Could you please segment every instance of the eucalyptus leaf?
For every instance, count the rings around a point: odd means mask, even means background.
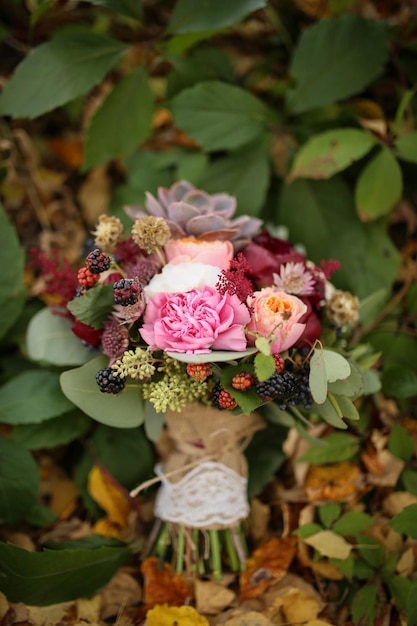
[[[266,0],[229,0],[225,3],[224,0],[207,0],[199,5],[197,11],[194,0],[178,0],[173,11],[168,29],[172,33],[195,33],[214,30],[229,26],[239,21],[247,14],[263,7],[267,4]]]
[[[97,285],[93,288],[89,289],[86,293],[69,301],[67,307],[74,316],[80,321],[97,329],[101,327],[103,322],[110,314],[114,305],[113,287],[110,283],[106,285]]]
[[[324,402],[319,404],[315,402],[312,406],[311,410],[318,413],[326,422],[333,426],[337,428],[343,429],[347,429],[347,425],[343,420],[340,415],[340,409],[336,409],[334,405],[330,401],[328,397]]]
[[[166,351],[166,354],[170,357],[185,363],[198,363],[221,362],[235,361],[253,354],[258,350],[255,348],[250,348],[242,352],[230,351],[212,351],[209,353],[198,354],[190,353],[185,353],[170,351]]]
[[[81,367],[63,372],[60,377],[61,388],[66,397],[85,413],[97,421],[107,425],[122,428],[133,428],[142,424],[145,416],[139,386],[134,384],[127,386],[123,391],[116,395],[101,392],[96,382],[96,373],[108,365],[108,359],[104,356],[93,359]]]
[[[361,394],[363,387],[363,375],[360,369],[355,362],[349,361],[351,369],[349,376],[347,378],[334,381],[328,384],[328,391],[334,394],[346,396],[352,398],[356,398]]]
[[[303,31],[291,60],[289,71],[295,82],[295,88],[289,91],[287,101],[291,113],[300,113],[341,100],[360,92],[382,73],[388,53],[386,34],[382,23],[353,14],[346,14],[317,21],[311,26]]]
[[[348,378],[351,373],[351,367],[347,359],[340,354],[336,352],[329,350],[323,350],[323,355],[327,379],[328,383],[334,382],[337,380],[343,380]]]
[[[2,279],[0,283],[0,338],[4,337],[7,332],[20,315],[24,306],[26,295],[26,290],[24,286],[24,270],[25,256],[24,251],[19,242],[17,234],[9,220],[5,210],[0,203],[0,246],[2,258]]]
[[[59,374],[45,370],[38,369],[24,372],[14,377],[0,388],[0,422],[16,425],[21,424],[31,424],[38,423],[63,414],[74,408],[72,403],[62,394],[59,383]]]
[[[387,303],[389,299],[390,295],[387,289],[382,288],[377,290],[361,300],[359,312],[361,324],[365,327],[371,324]]]
[[[327,395],[327,376],[325,363],[323,350],[319,349],[316,349],[313,354],[310,361],[309,386],[314,400],[318,404],[325,402]]]
[[[417,131],[414,131],[407,134],[401,135],[396,139],[395,144],[396,151],[399,157],[404,160],[414,163],[417,163]]]
[[[83,166],[84,171],[93,167],[111,160],[122,155],[130,153],[150,136],[152,131],[152,119],[154,107],[153,97],[150,89],[148,77],[143,67],[139,67],[126,74],[116,85],[93,116],[87,131],[85,147],[85,154]]]
[[[145,415],[144,426],[145,432],[149,440],[153,442],[157,442],[162,432],[164,426],[165,420],[165,415],[161,413],[156,412],[152,403],[146,400],[145,403]]]
[[[187,133],[207,151],[238,148],[260,136],[266,125],[271,114],[263,102],[242,88],[217,81],[205,81],[182,91],[171,102],[171,107],[176,125]]]
[[[0,112],[4,115],[9,115],[14,118],[27,117],[33,119],[82,95],[101,82],[109,70],[117,63],[128,48],[127,45],[104,34],[95,33],[85,28],[66,28],[54,33],[51,40],[36,47],[18,66],[0,96]]]
[[[344,418],[352,420],[360,420],[360,415],[356,407],[350,398],[343,395],[334,396],[339,406]]]
[[[37,464],[29,451],[17,443],[0,435],[0,518],[3,522],[11,524],[24,519],[29,511],[36,503],[39,496],[40,482],[40,473]],[[0,566],[0,591],[1,589],[1,564]]]
[[[71,329],[72,321],[66,317],[58,313],[54,313],[49,307],[45,307],[35,314],[30,320],[27,328],[26,341],[26,346],[28,357],[35,361],[40,361],[58,366],[74,366],[83,364],[92,358],[92,350],[83,344],[79,338],[75,336]]]
[[[314,136],[307,141],[299,150],[296,155],[287,179],[289,183],[298,178],[328,178],[350,166],[353,162],[361,158],[375,145],[376,141],[372,135],[364,130],[343,128],[339,129],[335,128]]]
[[[355,192],[356,207],[360,217],[365,221],[379,218],[390,213],[398,201],[401,197],[403,188],[401,169],[394,155],[389,149],[384,147],[373,157],[362,171],[357,181]]]
[[[41,606],[60,603],[76,599],[80,597],[87,598],[91,596],[102,588],[125,562],[130,554],[128,547],[112,547],[104,546],[94,549],[52,550],[45,550],[41,552],[31,552],[11,544],[0,543],[0,589],[7,597],[10,602],[23,602],[30,605]]]

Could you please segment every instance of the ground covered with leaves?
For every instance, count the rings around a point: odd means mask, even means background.
[[[166,2],[114,0],[48,0],[29,2],[14,0],[0,3],[0,177],[0,259],[2,266],[0,299],[0,626],[192,625],[262,626],[297,624],[308,626],[415,626],[417,619],[417,142],[415,86],[417,82],[417,13],[413,2],[332,0],[208,1],[197,14],[193,0]],[[344,430],[317,418],[304,429],[282,419],[272,419],[247,450],[251,512],[247,527],[248,558],[244,571],[231,573],[225,561],[222,581],[207,574],[192,580],[147,549],[153,526],[154,486],[133,499],[128,492],[153,476],[154,462],[166,454],[168,443],[163,435],[154,446],[143,434],[143,428],[127,429],[96,421],[75,407],[60,390],[59,375],[66,368],[54,365],[63,351],[46,322],[35,331],[51,338],[49,353],[28,358],[27,330],[35,314],[63,298],[89,246],[97,217],[106,212],[126,221],[125,206],[143,204],[146,192],[186,179],[211,193],[226,192],[237,197],[239,210],[279,227],[318,264],[323,257],[341,260],[334,284],[359,296],[361,317],[353,342],[370,347],[357,356],[368,362],[367,396],[356,401],[361,420],[345,420]]]

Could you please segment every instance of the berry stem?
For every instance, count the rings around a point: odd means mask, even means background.
[[[213,577],[217,580],[221,580],[222,576],[221,553],[220,543],[219,536],[219,531],[215,529],[209,529],[210,547],[210,554],[211,566],[213,573]]]

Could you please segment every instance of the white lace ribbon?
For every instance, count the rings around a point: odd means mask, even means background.
[[[161,485],[158,492],[155,505],[155,515],[164,521],[177,523],[185,526],[197,528],[207,528],[211,526],[234,526],[249,515],[249,507],[247,499],[247,479],[241,476],[233,470],[221,463],[212,461],[207,461],[199,464],[189,472],[179,481],[175,483],[170,482],[163,474],[163,466],[159,463],[154,470],[161,479]]]

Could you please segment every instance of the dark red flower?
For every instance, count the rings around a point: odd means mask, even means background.
[[[95,329],[91,326],[87,325],[76,319],[75,319],[73,324],[71,328],[72,332],[85,343],[92,347],[96,347],[100,344],[102,333],[103,335],[103,329]]]
[[[306,324],[303,333],[295,345],[296,348],[300,348],[306,345],[311,346],[314,344],[315,340],[320,338],[321,332],[321,322],[319,314],[314,309],[309,297],[299,297],[306,304],[307,308],[306,314],[305,312],[298,322]]]
[[[248,263],[251,267],[251,277],[258,287],[263,287],[273,285],[273,273],[279,273],[281,265],[290,262],[306,262],[305,256],[295,250],[293,246],[287,241],[282,239],[278,239],[271,236],[268,231],[262,231],[254,240],[245,247],[244,254]]]

